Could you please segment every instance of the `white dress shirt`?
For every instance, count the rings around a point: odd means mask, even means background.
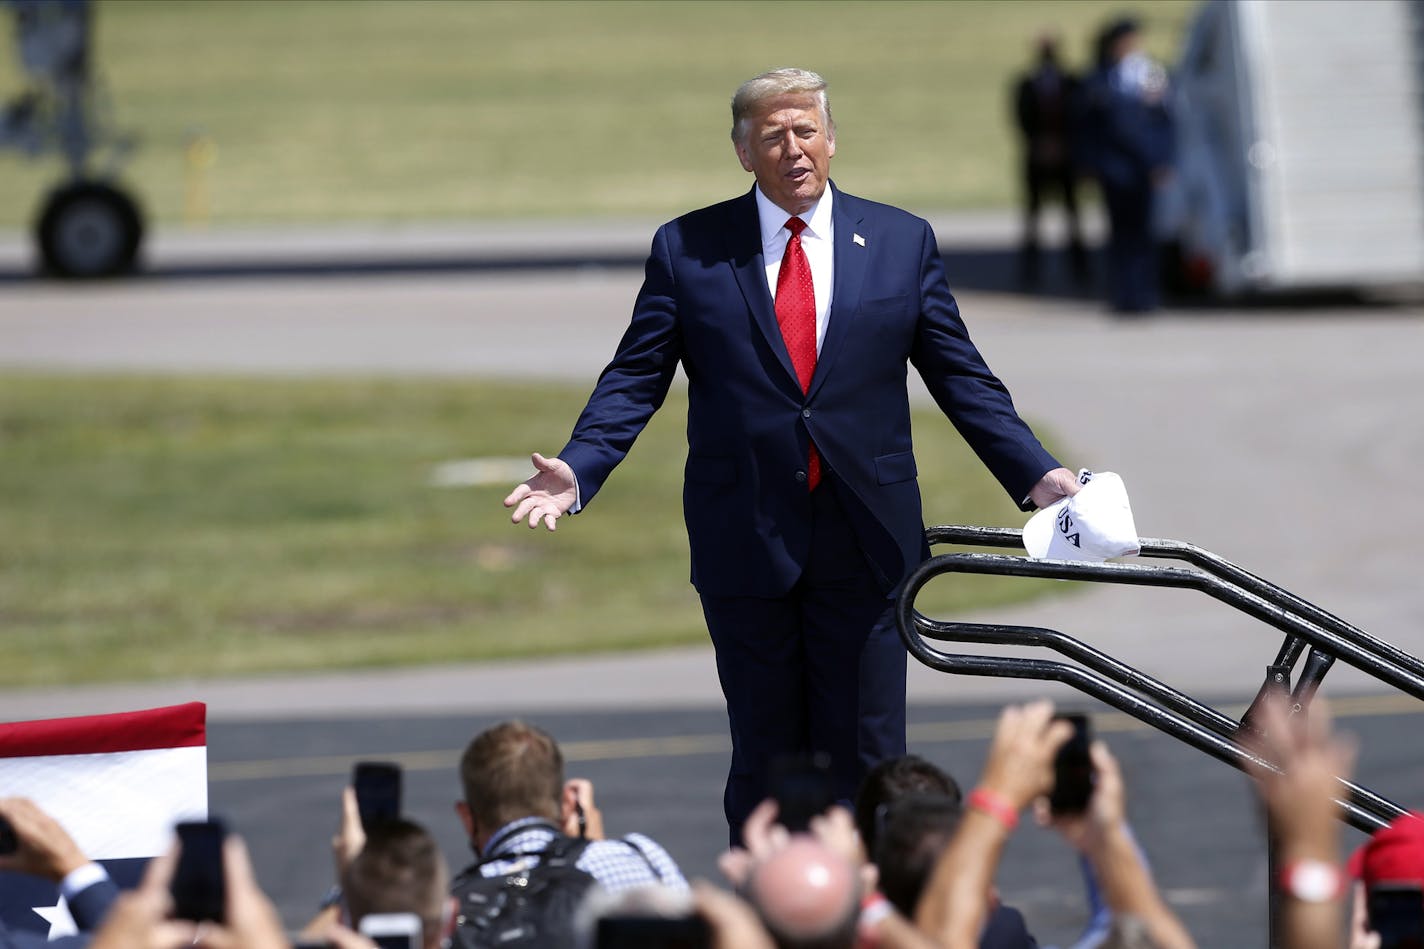
[[[812,273],[815,294],[818,354],[824,340],[832,294],[834,270],[832,203],[832,191],[828,186],[822,196],[808,212],[798,215],[807,225],[801,235],[801,243]],[[775,299],[778,274],[791,234],[785,225],[790,215],[767,198],[757,186],[755,190],[767,279],[771,297]]]

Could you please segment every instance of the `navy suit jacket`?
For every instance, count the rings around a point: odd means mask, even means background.
[[[803,394],[778,327],[766,276],[754,193],[686,214],[658,229],[629,326],[559,457],[573,467],[584,505],[594,497],[665,396],[680,361],[689,380],[684,509],[692,558],[692,580],[701,594],[715,596],[778,596],[787,592],[800,575],[810,548],[810,500],[805,479],[809,439],[856,503],[847,504],[857,539],[888,591],[927,555],[910,424],[907,365],[916,367],[940,407],[1016,503],[1057,463],[1019,418],[1006,389],[984,363],[958,315],[931,227],[910,213],[834,190],[834,283],[826,333],[808,392]]]
[[[81,949],[88,945],[93,932],[99,928],[118,895],[118,887],[111,881],[106,879],[92,884],[78,893],[67,906],[79,932],[75,935],[62,937],[51,941],[37,931],[11,931],[0,922],[0,949]]]

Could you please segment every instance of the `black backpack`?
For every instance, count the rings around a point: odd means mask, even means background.
[[[593,876],[575,866],[591,841],[558,834],[542,852],[502,854],[482,860],[465,869],[452,883],[451,892],[458,900],[456,926],[451,941],[452,949],[514,949],[520,947],[562,947],[574,945],[573,918],[586,893],[598,883]],[[485,878],[480,871],[485,864],[538,856],[538,864],[529,869]]]

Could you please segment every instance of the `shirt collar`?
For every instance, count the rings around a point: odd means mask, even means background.
[[[763,248],[779,239],[784,243],[786,238],[777,234],[785,229],[785,224],[790,215],[764,195],[757,185],[754,189]],[[814,238],[826,239],[830,237],[833,199],[833,188],[828,184],[821,197],[809,211],[798,216],[807,222],[807,232]]]
[[[552,829],[551,822],[544,818],[536,816],[530,816],[510,822],[501,827],[491,836],[482,850],[481,855],[487,858],[498,854],[500,850],[509,840],[523,831],[536,828],[549,832],[551,836],[557,831]]]

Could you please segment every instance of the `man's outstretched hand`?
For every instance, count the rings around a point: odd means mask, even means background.
[[[511,520],[516,524],[526,519],[531,529],[537,527],[541,520],[550,532],[556,529],[555,521],[573,506],[577,497],[576,481],[572,469],[559,458],[547,459],[537,452],[532,454],[531,459],[536,469],[536,474],[516,487],[504,500],[504,506],[515,508]]]
[[[1065,497],[1075,495],[1081,488],[1076,476],[1066,468],[1061,467],[1047,471],[1029,493],[1029,498],[1038,510],[1045,508]]]

